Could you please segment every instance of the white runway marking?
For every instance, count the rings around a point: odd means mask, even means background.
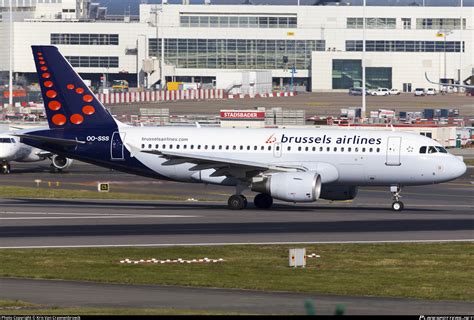
[[[474,242],[474,239],[454,239],[450,240],[411,240],[367,241],[325,241],[303,242],[243,242],[245,243],[238,242],[216,243],[181,243],[171,244],[167,243],[147,244],[119,244],[75,245],[63,245],[59,246],[55,245],[47,246],[22,246],[0,247],[0,249],[34,249],[57,248],[101,248],[114,247],[118,248],[123,247],[164,247],[187,246],[214,246],[237,245],[289,245],[287,244],[295,245],[328,244],[392,244],[421,243],[419,244],[428,243],[440,243],[463,242]]]
[[[101,215],[82,215],[80,216],[76,216],[54,217],[0,217],[0,220],[46,220],[51,219],[55,220],[72,219],[121,219],[144,218],[195,218],[200,216],[188,215]]]

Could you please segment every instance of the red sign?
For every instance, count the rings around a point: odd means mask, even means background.
[[[265,112],[263,111],[221,111],[220,114],[221,119],[264,119],[265,117]]]

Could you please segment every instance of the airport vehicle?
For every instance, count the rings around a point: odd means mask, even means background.
[[[11,167],[10,162],[35,162],[44,160],[48,158],[51,159],[51,169],[54,171],[61,171],[68,168],[72,164],[73,160],[52,153],[21,143],[19,138],[14,136],[14,132],[10,133],[4,133],[0,134],[0,173],[7,174],[11,172]]]
[[[350,87],[348,94],[350,95],[357,96],[361,96],[363,91],[363,88],[356,87],[352,87],[351,89]],[[366,94],[367,96],[367,92],[366,90]]]
[[[436,95],[436,90],[433,88],[427,88],[426,93],[426,95]]]
[[[424,136],[396,131],[293,129],[234,129],[191,127],[133,127],[125,125],[112,117],[90,90],[86,88],[82,80],[55,46],[32,46],[33,54],[46,107],[49,129],[25,131],[19,135],[24,143],[56,153],[62,156],[121,171],[144,176],[175,181],[225,185],[235,187],[236,193],[228,198],[229,209],[244,209],[247,205],[247,199],[241,192],[248,189],[258,193],[253,202],[257,208],[266,209],[271,207],[274,199],[292,202],[313,202],[319,199],[346,200],[356,198],[358,186],[388,186],[393,196],[392,210],[401,211],[404,207],[399,195],[403,186],[430,184],[453,180],[466,173],[466,166],[462,160],[450,154],[437,142]]]
[[[416,88],[414,92],[414,96],[425,96],[425,92],[424,88]]]
[[[386,96],[390,94],[390,92],[388,88],[379,88],[371,92],[371,95],[376,96]]]
[[[128,81],[124,80],[113,80],[112,88],[114,91],[118,91],[120,92],[124,91],[128,91],[129,87],[128,85]]]
[[[394,88],[392,88],[391,90],[390,88],[389,94],[392,95],[400,95],[400,91],[398,89]]]

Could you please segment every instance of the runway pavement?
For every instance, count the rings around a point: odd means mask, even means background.
[[[359,297],[276,292],[263,292],[247,290],[241,290],[160,286],[101,284],[83,282],[44,280],[16,279],[0,279],[1,294],[4,298],[31,301],[44,305],[59,306],[142,308],[159,308],[189,310],[205,310],[217,312],[234,312],[256,314],[305,314],[304,302],[308,299],[314,301],[318,316],[334,314],[337,304],[345,305],[346,314],[353,315],[386,314],[437,315],[470,315],[474,309],[474,302],[452,301],[432,301],[412,299],[393,298]]]
[[[241,243],[322,242],[407,241],[457,241],[474,239],[474,213],[472,209],[474,201],[473,168],[469,169],[465,176],[455,181],[439,185],[405,188],[402,193],[406,209],[398,213],[390,211],[391,195],[386,188],[362,188],[354,201],[340,202],[319,201],[311,204],[290,204],[279,202],[269,211],[256,210],[251,203],[248,209],[240,211],[231,211],[226,208],[227,197],[233,192],[232,188],[165,182],[132,176],[95,167],[79,164],[66,174],[58,175],[44,175],[61,181],[60,187],[95,190],[97,181],[112,179],[111,190],[154,193],[169,195],[181,195],[187,201],[72,200],[22,199],[0,199],[0,243],[1,248],[57,246],[108,246]],[[32,184],[34,172],[17,169],[17,173],[6,177],[5,182],[18,185]],[[199,198],[209,199],[202,202],[192,200]],[[253,193],[247,193],[250,203]]]

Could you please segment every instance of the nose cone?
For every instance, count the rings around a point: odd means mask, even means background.
[[[465,162],[458,158],[453,158],[448,169],[450,173],[450,179],[456,179],[460,177],[466,173],[467,169]]]

